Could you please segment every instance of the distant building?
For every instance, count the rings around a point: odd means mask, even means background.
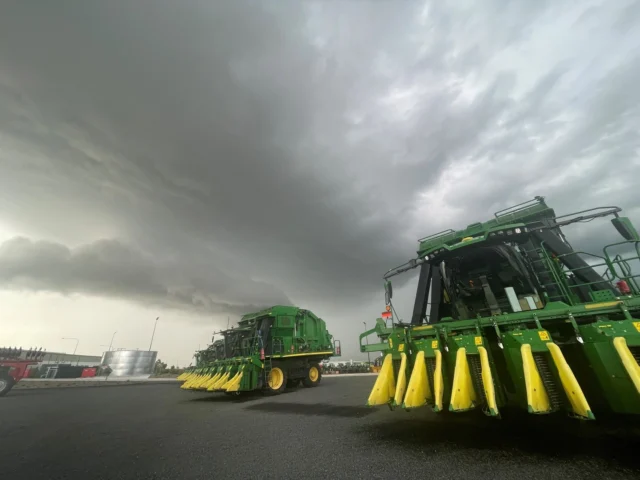
[[[102,358],[101,356],[83,355],[73,354],[58,352],[45,352],[39,364],[65,364],[92,366],[99,366]],[[26,360],[26,353],[24,350],[20,357]]]
[[[58,366],[68,365],[67,370],[71,367],[99,367],[103,365],[110,365],[112,377],[147,376],[153,374],[158,353],[157,351],[134,350],[119,349],[105,352],[100,356],[72,354],[59,352],[45,352],[41,355],[36,356],[38,363],[31,366],[29,370],[36,369],[40,371],[37,375],[42,376],[58,370]],[[28,351],[24,350],[20,356],[21,359],[27,359]],[[58,378],[52,374],[50,378]]]

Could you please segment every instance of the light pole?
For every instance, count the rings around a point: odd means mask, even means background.
[[[68,337],[62,337],[62,339],[69,340],[75,340],[76,342],[76,344],[73,354],[74,356],[76,353],[79,342],[79,340],[78,338]]]
[[[112,344],[116,333],[118,332],[116,331],[115,331],[112,336],[111,342],[110,342],[108,351],[111,351]]]
[[[159,317],[156,317],[154,325],[153,333],[152,334],[150,344],[149,351],[151,351],[153,341],[156,329],[157,323],[159,319]]]
[[[78,338],[68,337],[62,337],[62,339],[69,340],[74,340],[76,341],[76,345],[74,349],[73,355],[75,355],[78,347],[79,341],[79,339]],[[77,359],[77,365],[79,362],[79,356]]]
[[[367,351],[368,361],[369,364],[371,364],[370,359],[370,353],[371,352]],[[365,321],[363,321],[363,323],[365,327],[365,331],[367,330],[367,326]],[[366,337],[367,341],[367,345],[369,345],[368,338],[368,336]]]

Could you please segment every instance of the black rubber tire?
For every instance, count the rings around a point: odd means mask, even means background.
[[[315,387],[320,383],[322,376],[322,372],[320,366],[317,364],[311,364],[306,370],[305,376],[302,381],[303,386],[308,388]],[[310,374],[314,368],[317,373],[317,378],[313,381]]]
[[[267,395],[277,395],[281,393],[286,389],[287,385],[287,379],[288,377],[286,369],[280,366],[274,366],[271,371],[279,370],[282,374],[283,378],[280,387],[272,388],[269,384],[268,376],[265,385],[264,390]]]
[[[294,388],[298,387],[301,381],[301,379],[297,378],[293,379],[289,378],[287,381],[287,382],[286,388]]]
[[[4,373],[0,373],[0,397],[5,396],[13,387],[15,383],[14,378],[9,375]]]

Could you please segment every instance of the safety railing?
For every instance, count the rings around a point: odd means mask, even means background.
[[[638,295],[640,294],[640,290],[637,279],[640,277],[640,273],[634,275],[629,263],[631,260],[640,263],[640,241],[636,240],[630,240],[608,245],[603,250],[608,267],[614,277],[627,283],[629,289],[633,294]],[[624,258],[619,254],[616,255],[613,260],[612,260],[608,251],[611,248],[616,247],[626,245],[633,246],[636,254],[635,256]],[[620,271],[616,270],[616,265]]]
[[[517,204],[494,213],[495,218],[500,221],[505,217],[510,216],[516,213],[519,213],[525,210],[531,209],[532,207],[536,207],[543,206],[544,197],[535,197],[535,198],[519,204]]]
[[[274,337],[273,339],[272,337],[271,350],[271,354],[274,355],[281,355],[285,353],[284,341],[282,337]]]
[[[250,336],[232,340],[233,345],[227,345],[222,351],[224,352],[224,356],[228,358],[250,356],[258,352],[259,348],[259,336]],[[216,356],[219,356],[219,352],[216,350]]]
[[[597,281],[577,283],[576,272],[590,269],[596,271],[599,267],[605,271],[600,275],[604,281],[610,283],[612,288],[617,288],[616,281],[624,280],[627,284],[631,293],[636,295],[640,294],[640,290],[637,279],[640,274],[634,274],[629,262],[634,261],[640,262],[640,241],[625,241],[605,246],[603,250],[604,256],[597,255],[582,251],[577,251],[564,254],[551,256],[542,242],[541,247],[535,250],[540,256],[540,260],[533,260],[532,264],[541,260],[547,272],[552,278],[552,283],[542,285],[546,287],[555,286],[561,294],[548,296],[550,300],[563,300],[574,306],[576,298],[574,291],[585,287],[591,292],[599,290],[593,286],[603,282]],[[561,260],[572,255],[586,256],[597,259],[599,263],[592,263],[578,268],[568,268]],[[608,250],[623,245],[634,245],[636,256],[624,257],[618,253],[613,259]],[[570,273],[576,278],[576,283],[569,283],[569,277]]]
[[[267,345],[264,341],[262,337],[258,335],[253,335],[255,336],[247,337],[241,340],[240,352],[240,356],[250,356],[255,355],[259,353],[261,349],[265,349],[265,351],[268,351]]]
[[[455,234],[455,230],[451,229],[448,229],[443,231],[423,237],[418,240],[419,243],[428,240],[432,241],[439,238],[450,236],[453,234]]]
[[[263,348],[266,355],[282,355],[290,352],[285,352],[285,345],[283,337],[273,337],[270,342],[264,342],[261,336],[257,336],[247,337],[242,340],[231,348],[231,357],[244,356],[250,356],[258,354]],[[303,352],[313,352],[321,350],[319,341],[309,342],[298,337],[296,347],[296,351]]]

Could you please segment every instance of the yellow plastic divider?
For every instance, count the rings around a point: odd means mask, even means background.
[[[418,408],[426,405],[428,401],[433,399],[432,393],[430,389],[428,376],[426,366],[425,355],[425,351],[419,351],[416,356],[413,368],[402,407],[406,409]]]
[[[385,358],[375,383],[367,402],[367,406],[376,406],[386,404],[395,396],[395,383],[392,359],[392,354],[387,354]]]
[[[635,387],[637,392],[640,394],[640,367],[628,347],[624,337],[617,337],[613,339],[613,344],[621,360],[623,365]]]
[[[191,389],[193,384],[202,377],[199,375],[195,375],[191,378],[180,387],[183,389]]]
[[[208,373],[204,375],[194,386],[195,389],[201,389],[203,385],[207,383],[212,377],[212,375]]]
[[[473,385],[466,355],[466,348],[459,348],[456,354],[456,362],[452,390],[451,399],[449,407],[449,411],[463,411],[471,409],[475,407],[476,395]]]
[[[239,371],[235,373],[233,377],[232,377],[226,382],[219,387],[221,390],[225,390],[235,382],[237,378],[241,375],[241,371]]]
[[[434,412],[442,411],[443,407],[443,398],[444,388],[442,368],[443,368],[442,356],[441,351],[437,350],[435,352],[436,357],[434,376]]]
[[[243,371],[241,371],[236,375],[232,381],[227,384],[226,389],[227,392],[235,392],[239,391],[240,385],[243,375]]]
[[[551,409],[549,398],[534,360],[530,344],[522,344],[521,351],[523,366],[525,381],[528,409],[529,413],[549,413]]]
[[[208,390],[211,386],[217,382],[220,377],[221,377],[222,373],[217,373],[202,387],[204,387]]]
[[[213,391],[219,389],[222,385],[228,381],[230,374],[231,373],[227,371],[221,376],[219,380],[206,390],[211,391]]]
[[[478,346],[478,352],[480,357],[482,381],[488,408],[491,415],[494,416],[499,416],[499,413],[496,401],[495,390],[493,379],[487,352],[483,346]]]
[[[555,343],[547,342],[546,344],[551,354],[552,359],[557,368],[563,388],[575,414],[586,419],[596,419],[592,412],[584,394],[565,358],[560,349]]]
[[[395,390],[394,399],[394,405],[399,406],[402,402],[406,392],[407,383],[406,372],[407,357],[405,353],[401,353],[401,363],[399,371]]]

